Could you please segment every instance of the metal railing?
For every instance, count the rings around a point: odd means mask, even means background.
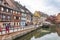
[[[29,26],[19,27],[15,27],[9,28],[9,32],[8,33],[4,27],[0,33],[0,35],[2,35],[12,33],[23,30],[33,28],[35,27],[31,25]]]

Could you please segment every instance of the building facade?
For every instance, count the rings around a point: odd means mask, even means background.
[[[3,26],[9,24],[7,23],[11,23],[12,26],[19,26],[20,18],[20,11],[18,10],[17,9],[15,5],[13,3],[14,0],[13,1],[11,0],[0,0],[0,21],[2,25]]]
[[[56,21],[55,19],[56,23],[58,23],[59,25],[60,21],[60,14],[59,12],[57,16],[56,17]]]
[[[18,3],[18,4],[13,0],[0,0],[0,25],[3,27],[7,25],[8,23],[12,24],[10,25],[16,27],[21,26],[25,26],[25,24],[27,20],[29,17],[30,19],[28,20],[32,21],[30,20],[31,18],[30,15],[31,17],[31,13],[28,13],[31,11],[27,11],[29,10],[24,6],[23,6]],[[18,8],[18,6],[19,6],[19,7]],[[27,9],[27,10],[26,11],[26,9]],[[28,15],[30,16],[27,16]],[[28,17],[28,18],[27,18],[27,17]]]
[[[21,8],[23,9],[21,15],[21,25],[24,26],[27,24],[27,26],[30,25],[30,24],[32,20],[31,21],[32,17],[32,13],[25,7]]]
[[[41,14],[40,16],[40,12],[39,11],[35,11],[34,15],[33,16],[33,24],[36,25],[34,24],[39,24],[39,23],[40,19],[39,21]]]
[[[24,6],[23,6],[17,2],[16,3],[15,1],[16,5],[20,11],[21,13],[21,26],[25,26],[26,24],[29,25],[30,25],[30,24],[32,20],[32,13]]]
[[[12,21],[12,18],[11,20],[12,17],[12,13],[13,15],[12,10],[14,9],[11,9],[9,5],[6,1],[7,0],[0,0],[0,23],[3,28],[3,25],[6,25],[5,22],[7,23]]]
[[[48,16],[49,15],[45,14],[44,13],[39,11],[35,11],[34,15],[33,16],[33,24],[40,24],[44,22],[45,22],[45,21]]]

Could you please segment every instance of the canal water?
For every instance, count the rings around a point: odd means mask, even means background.
[[[41,29],[37,29],[39,30],[36,30],[23,36],[17,38],[14,40],[60,40],[60,37],[57,32],[52,32],[49,30]]]

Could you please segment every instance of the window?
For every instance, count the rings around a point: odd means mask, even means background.
[[[7,16],[3,15],[3,19],[4,18]]]
[[[10,19],[10,16],[8,16],[8,19]]]
[[[18,26],[18,21],[17,24]]]
[[[12,14],[12,9],[11,12]]]
[[[19,27],[21,25],[19,22]]]
[[[24,13],[22,13],[22,16],[26,16],[26,14]]]
[[[23,20],[21,23],[21,26],[25,26],[25,22]]]
[[[23,16],[24,16],[23,12],[22,15]]]
[[[15,15],[14,18],[15,19],[16,19]]]
[[[23,9],[20,10],[23,12],[25,12],[25,10]]]
[[[6,20],[6,16],[4,15],[2,15],[2,20],[5,21]]]
[[[18,27],[20,25],[19,21],[18,23]]]
[[[26,20],[26,18],[22,17],[21,20]]]
[[[8,13],[8,8],[7,11]]]
[[[14,25],[15,27],[15,23],[14,21]]]
[[[29,13],[29,11],[26,11],[26,13]]]
[[[17,21],[19,18],[20,17],[16,17]]]
[[[15,11],[12,12],[15,13]]]
[[[20,20],[20,17],[19,18]]]
[[[5,10],[3,9],[5,8],[1,7],[1,11]]]
[[[14,15],[14,19],[18,19],[17,20],[20,18],[15,16]]]
[[[0,15],[0,18],[2,18],[2,15]]]
[[[11,20],[11,17],[9,16],[7,16],[7,20]]]
[[[18,13],[16,10],[16,15]]]
[[[17,13],[20,14],[20,12]]]
[[[3,10],[5,12],[7,12],[5,7]]]
[[[26,14],[25,15],[26,17]]]

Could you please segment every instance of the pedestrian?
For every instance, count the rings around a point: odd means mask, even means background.
[[[6,33],[9,33],[10,29],[9,31],[10,27],[10,23],[6,25]]]
[[[2,27],[0,25],[0,31],[2,35]]]

